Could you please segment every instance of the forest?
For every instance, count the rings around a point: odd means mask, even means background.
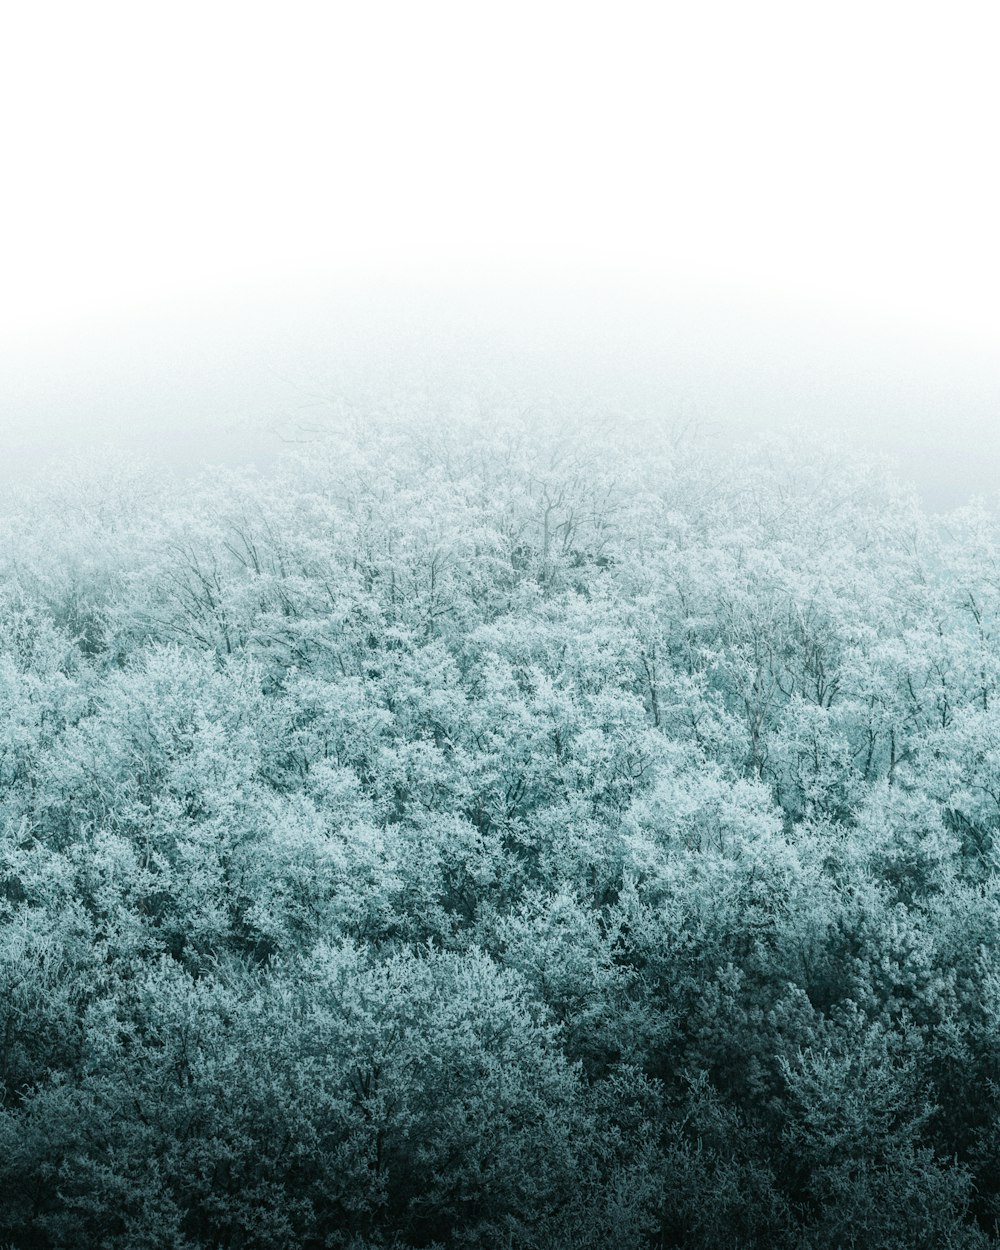
[[[0,501],[0,1246],[7,1250],[961,1250],[1000,1246],[1000,519],[981,501],[935,516],[887,469],[815,440],[773,438],[726,450],[690,433],[537,412],[399,414],[389,409],[335,419],[265,471],[208,470],[189,478],[113,461],[57,470]]]

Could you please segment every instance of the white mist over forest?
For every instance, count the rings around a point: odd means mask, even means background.
[[[173,5],[169,14],[105,0],[77,13],[21,4],[5,32],[0,105],[10,119],[0,223],[0,477],[9,482],[51,455],[117,448],[190,469],[198,460],[270,460],[276,437],[329,404],[516,404],[629,410],[658,424],[695,421],[727,440],[790,424],[845,437],[872,453],[889,452],[933,508],[994,490],[1000,382],[998,192],[992,152],[997,87],[989,16],[964,4],[948,17],[891,1],[840,5],[835,15],[792,3],[629,6],[613,16],[560,3],[507,5],[502,15],[445,0],[422,6],[294,4],[282,19],[230,3]]]
[[[862,454],[886,456],[932,510],[950,509],[982,495],[992,507],[1000,461],[1000,363],[986,352],[901,327],[849,319],[809,305],[797,308],[757,293],[686,288],[670,291],[539,280],[499,285],[344,283],[249,290],[242,296],[142,309],[34,344],[6,363],[0,479],[8,485],[68,459],[112,453],[148,459],[188,474],[204,463],[269,465],[291,443],[316,435],[343,409],[410,411],[416,420],[436,411],[559,411],[569,424],[600,412],[609,420],[644,420],[651,429],[682,428],[707,441],[740,442],[782,430],[838,439]]]
[[[238,6],[230,0],[55,5],[38,0],[6,15],[0,52],[0,610],[0,1248],[66,1250],[1000,1250],[1000,361],[996,18],[965,3],[925,10],[895,0],[575,6],[562,2]]]

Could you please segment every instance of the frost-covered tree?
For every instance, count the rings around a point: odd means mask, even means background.
[[[63,1248],[563,1248],[988,1246],[998,1241],[1000,744],[995,718],[1000,670],[1000,532],[985,504],[932,518],[882,471],[825,448],[770,440],[732,455],[637,424],[566,423],[538,414],[414,417],[385,412],[343,421],[267,474],[210,472],[184,482],[107,465],[66,474],[12,499],[0,519],[0,1242],[32,1250]]]

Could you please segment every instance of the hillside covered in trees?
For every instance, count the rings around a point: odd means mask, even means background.
[[[49,479],[5,504],[0,517],[0,1245],[25,1250],[417,1250],[973,1248],[1000,1242],[1000,523],[981,505],[935,519],[883,472],[815,448],[769,443],[729,456],[644,430],[560,427],[549,419],[403,421],[374,416],[302,445],[271,475],[217,473],[181,483],[138,469]]]

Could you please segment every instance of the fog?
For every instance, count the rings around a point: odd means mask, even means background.
[[[138,306],[125,315],[37,339],[3,361],[0,478],[8,486],[73,457],[123,453],[189,473],[203,463],[268,466],[287,445],[313,437],[345,405],[359,412],[392,404],[402,411],[556,409],[566,421],[587,413],[642,418],[653,428],[681,429],[710,441],[732,442],[783,429],[833,435],[872,455],[887,455],[933,510],[951,508],[978,494],[992,502],[1000,456],[1000,366],[987,352],[886,323],[864,323],[810,307],[769,300],[753,290],[740,292],[524,280],[502,284],[348,282],[253,289],[193,305]]]
[[[841,435],[875,454],[889,453],[934,508],[992,491],[999,457],[998,181],[991,161],[998,100],[990,21],[919,12],[898,2],[841,5],[835,15],[779,0],[759,5],[667,5],[608,16],[559,3],[507,6],[502,14],[442,0],[425,6],[297,6],[280,20],[230,4],[172,6],[169,14],[104,0],[76,14],[20,5],[4,41],[0,102],[12,125],[0,167],[0,479],[15,482],[54,457],[120,449],[188,470],[201,460],[265,463],[336,405],[556,404],[569,413],[594,406],[729,439],[789,425]]]

